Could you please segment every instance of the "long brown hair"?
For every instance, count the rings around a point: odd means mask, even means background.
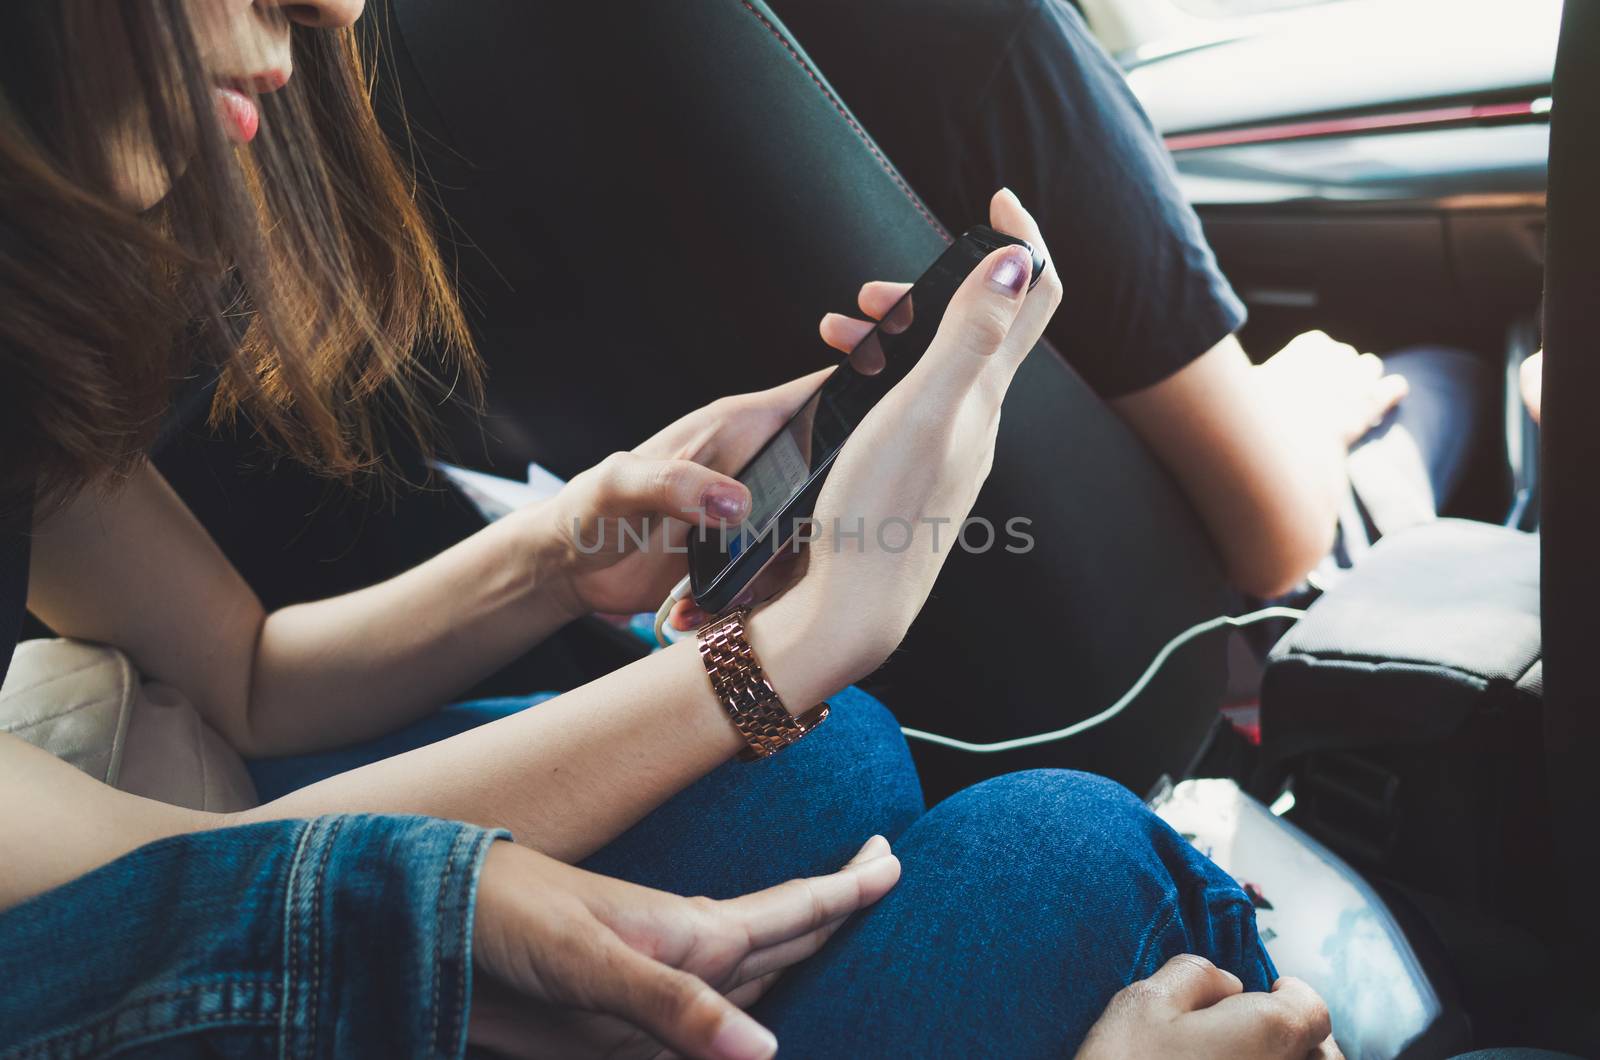
[[[383,462],[385,423],[425,433],[429,403],[448,391],[476,394],[478,365],[447,270],[425,222],[414,175],[398,161],[374,114],[369,76],[372,30],[292,30],[295,75],[283,90],[258,98],[263,127],[254,144],[236,149],[212,120],[214,91],[182,0],[8,0],[0,5],[0,516],[32,499],[43,504],[128,470],[150,449],[177,387],[198,372],[219,373],[211,420],[221,425],[243,413],[297,459],[345,479]],[[117,149],[91,119],[110,110],[133,115],[171,191],[141,213],[117,197]]]

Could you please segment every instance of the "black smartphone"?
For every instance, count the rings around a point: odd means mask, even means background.
[[[689,535],[690,592],[699,608],[714,615],[726,610],[769,563],[792,545],[797,528],[809,519],[829,469],[846,440],[878,400],[905,376],[931,343],[950,300],[978,263],[992,251],[1011,245],[1027,247],[1032,255],[1031,289],[1045,270],[1044,257],[1026,241],[1000,233],[987,226],[976,226],[957,239],[841,363],[816,393],[736,476],[752,493],[752,510],[740,526],[725,529],[707,524]]]

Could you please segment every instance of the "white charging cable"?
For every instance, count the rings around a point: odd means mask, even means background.
[[[1221,628],[1238,628],[1273,619],[1300,619],[1306,611],[1289,607],[1273,606],[1238,616],[1219,616],[1188,628],[1171,639],[1163,646],[1133,685],[1114,703],[1098,714],[1053,731],[987,743],[975,743],[907,727],[901,730],[906,737],[936,744],[971,753],[988,754],[1035,746],[1067,739],[1112,720],[1136,700],[1176,650],[1195,638]]]
[[[1132,686],[1116,701],[1100,713],[1053,731],[987,743],[977,743],[903,726],[901,730],[906,737],[971,753],[988,754],[1030,747],[1067,739],[1099,726],[1115,718],[1137,699],[1176,651],[1193,639],[1221,628],[1241,628],[1272,619],[1298,620],[1306,614],[1304,610],[1279,606],[1272,606],[1239,616],[1218,616],[1187,628],[1165,643]],[[689,594],[689,578],[685,577],[677,584],[658,609],[654,625],[655,637],[659,644],[666,647],[665,625],[675,604]]]
[[[654,622],[654,633],[657,643],[664,648],[669,645],[665,630],[666,623],[676,603],[690,594],[690,578],[686,574],[674,587],[658,609]]]

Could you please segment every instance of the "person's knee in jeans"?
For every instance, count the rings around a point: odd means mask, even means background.
[[[829,698],[830,716],[824,724],[779,755],[756,762],[730,761],[684,790],[585,862],[586,868],[664,890],[720,897],[737,895],[799,877],[832,871],[849,859],[874,833],[895,841],[924,811],[921,786],[895,715],[867,693],[851,688]]]
[[[1069,770],[1034,770],[999,776],[954,795],[929,812],[919,826],[937,834],[946,859],[956,852],[971,866],[1014,861],[1015,886],[1026,888],[1041,901],[1070,896],[1082,921],[1101,942],[1123,945],[1119,956],[1133,962],[1106,960],[1105,971],[1122,977],[1117,986],[1148,975],[1178,952],[1200,953],[1239,976],[1249,990],[1269,989],[1274,973],[1256,934],[1253,906],[1240,886],[1121,785],[1100,776]]]
[[[1239,976],[1247,990],[1267,990],[1276,976],[1256,933],[1253,908],[1242,889],[1119,785],[1103,778],[1066,770],[1042,770],[999,776],[952,796],[920,818],[895,844],[904,869],[899,885],[874,908],[841,930],[817,959],[790,972],[758,1010],[796,1055],[823,1055],[825,1043],[865,1056],[904,1040],[928,1040],[928,1027],[936,1027],[946,1055],[1070,1055],[1119,988],[1151,974],[1177,953],[1197,953]],[[799,1000],[838,982],[872,982],[877,1001],[871,1026],[815,1024],[817,1013]]]

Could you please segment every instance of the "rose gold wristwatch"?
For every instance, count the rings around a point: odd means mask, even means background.
[[[699,650],[714,693],[747,743],[739,758],[747,762],[771,756],[820,725],[830,712],[828,703],[819,703],[798,717],[789,712],[767,679],[746,635],[744,626],[749,610],[740,608],[707,624],[697,634]]]

